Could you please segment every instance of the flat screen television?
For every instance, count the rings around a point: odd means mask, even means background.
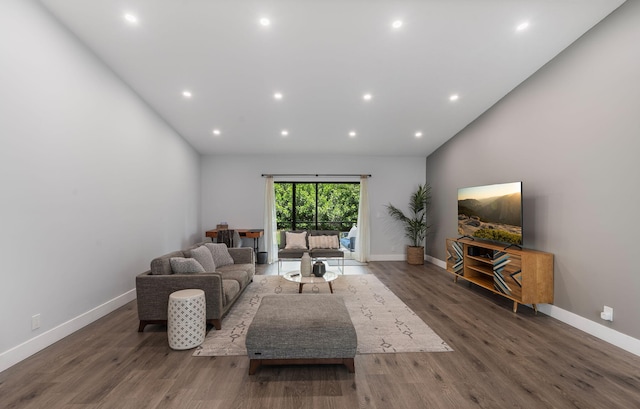
[[[458,206],[458,233],[463,236],[512,245],[522,246],[523,241],[522,230],[522,220],[523,216],[522,207],[522,182],[512,182],[497,184],[471,187],[459,188],[457,200]]]

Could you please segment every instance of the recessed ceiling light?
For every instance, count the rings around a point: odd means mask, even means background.
[[[138,17],[130,13],[126,13],[123,17],[126,21],[132,24],[137,24],[138,22]]]
[[[530,24],[529,21],[525,21],[521,23],[516,27],[516,31],[522,31],[528,28]]]
[[[288,136],[289,134],[288,130],[282,130],[281,133],[282,136]]]
[[[277,100],[281,100],[283,98],[283,94],[278,92],[276,92],[275,94],[274,92],[273,98]]]
[[[421,138],[423,135],[424,134],[420,131],[418,131],[415,133],[415,137],[417,138]]]
[[[266,27],[270,26],[271,23],[269,19],[265,17],[261,18],[260,18],[259,22],[262,26]]]
[[[451,101],[457,101],[459,99],[459,95],[458,94],[454,94],[449,97],[450,102]]]
[[[348,135],[350,136],[348,137],[352,137],[352,138],[356,136],[356,132],[354,131],[350,131]]]
[[[215,129],[212,131],[214,135],[220,135],[221,133],[222,132],[218,129]]]
[[[368,101],[372,99],[372,95],[369,93],[367,93],[363,95],[363,99],[366,101]]]
[[[190,98],[192,97],[192,93],[188,90],[186,90],[182,92],[182,95],[186,98]]]
[[[397,29],[401,28],[403,24],[403,21],[399,20],[394,20],[392,24],[392,28]]]

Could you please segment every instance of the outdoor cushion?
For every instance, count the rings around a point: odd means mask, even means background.
[[[305,232],[300,233],[286,232],[286,242],[285,249],[307,249],[306,241],[306,237],[307,233]]]
[[[344,257],[344,253],[343,250],[337,249],[322,249],[318,248],[313,250],[312,254],[314,258],[322,258],[327,257],[325,258],[340,257]]]
[[[315,249],[319,248],[324,249],[338,249],[339,245],[338,236],[334,235],[321,235],[317,236],[309,236],[309,249]]]
[[[278,257],[282,259],[293,258],[301,258],[305,252],[309,252],[308,251],[307,249],[283,249],[278,251]]]

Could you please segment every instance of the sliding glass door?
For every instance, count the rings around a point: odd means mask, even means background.
[[[357,223],[360,191],[360,184],[356,182],[351,183],[305,182],[275,182],[277,230],[334,230],[345,232]]]

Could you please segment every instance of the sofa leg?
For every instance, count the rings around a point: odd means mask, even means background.
[[[258,359],[250,359],[249,375],[254,375],[259,367],[261,366],[262,360]]]
[[[140,320],[138,331],[139,332],[143,332],[143,331],[146,326],[147,325],[152,324],[163,325],[167,326],[167,320]]]
[[[212,325],[213,325],[216,330],[221,330],[221,320],[219,319],[210,319],[206,321]]]

